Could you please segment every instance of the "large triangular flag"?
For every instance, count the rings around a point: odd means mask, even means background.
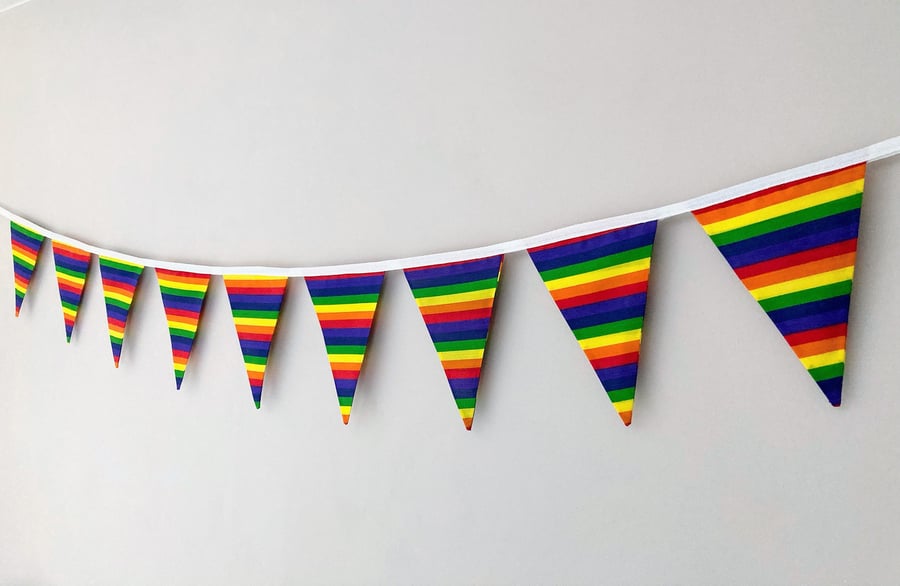
[[[176,383],[176,389],[180,389],[184,378],[187,365],[198,328],[201,311],[210,280],[210,275],[156,268],[157,275],[171,340],[174,372]]]
[[[385,273],[370,273],[366,274],[307,277],[306,281],[323,334],[328,357],[336,387],[340,409],[344,424],[348,423],[356,389]]]
[[[482,364],[503,257],[499,255],[482,259],[406,269],[405,274],[445,372],[460,415],[467,430],[471,430]]]
[[[595,371],[625,426],[631,425],[652,249],[658,222],[644,223],[566,240],[548,245],[529,249],[529,253],[546,286]]]
[[[240,275],[225,275],[223,279],[226,287],[255,405],[260,409],[264,375],[271,345],[288,279],[283,277]]]
[[[144,267],[140,265],[107,257],[99,256],[99,264],[106,308],[109,333],[115,368],[118,368],[125,334],[125,329],[130,308],[132,304],[137,284]]]
[[[37,262],[38,256],[44,237],[37,233],[14,222],[10,222],[14,274],[15,302],[15,315],[18,316]]]
[[[81,301],[91,257],[91,254],[76,248],[53,240],[52,247],[54,256],[56,272],[64,319],[67,342],[70,342]]]
[[[860,214],[866,166],[860,164],[777,186],[696,211],[694,215],[751,294],[764,309],[833,406],[840,406],[844,367],[849,304],[854,270]]]

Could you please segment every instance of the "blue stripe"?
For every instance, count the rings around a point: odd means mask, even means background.
[[[528,251],[540,273],[541,272],[580,263],[639,248],[652,245],[655,239],[656,221],[626,228],[590,239],[566,245],[533,252]]]

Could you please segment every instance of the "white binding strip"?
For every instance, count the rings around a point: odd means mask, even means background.
[[[32,0],[21,0],[19,1],[14,3],[1,9],[0,10],[0,14],[1,14],[8,11],[23,5],[31,1]]]
[[[481,247],[388,260],[325,266],[283,268],[259,266],[211,266],[164,261],[134,256],[91,245],[44,228],[1,207],[0,215],[55,241],[70,245],[91,253],[151,267],[209,274],[241,274],[294,277],[351,274],[386,271],[468,260],[515,252],[597,232],[676,216],[785,183],[864,162],[871,162],[900,154],[900,135],[857,150],[756,179],[680,202],[656,208],[570,226],[529,237]]]

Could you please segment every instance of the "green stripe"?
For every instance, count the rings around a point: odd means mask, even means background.
[[[277,319],[279,315],[279,311],[267,310],[236,309],[238,310],[232,310],[233,316],[236,318],[246,318],[269,319]]]
[[[486,279],[450,285],[413,289],[413,294],[416,299],[430,297],[447,295],[492,289],[496,289],[498,278],[489,278]]]
[[[244,360],[245,364],[250,364],[265,365],[267,361],[267,357],[254,356],[244,354]]]
[[[69,302],[63,301],[61,301],[62,307],[69,309],[77,313],[78,309],[78,306]]]
[[[100,257],[99,264],[108,268],[115,268],[124,271],[138,274],[142,271],[143,267],[130,264],[126,264],[107,258]]]
[[[815,220],[860,208],[862,199],[862,192],[835,201],[822,204],[802,210],[711,236],[714,243],[718,246],[722,246]]]
[[[326,345],[327,354],[345,354],[364,355],[367,346],[362,345]]]
[[[476,398],[461,398],[455,400],[457,405],[457,409],[475,409]]]
[[[11,229],[19,233],[37,240],[43,240],[43,236],[29,229],[14,222],[10,222]]]
[[[809,369],[808,371],[815,381],[822,381],[843,376],[844,372],[844,364],[842,361],[841,363]]]
[[[115,343],[116,343],[120,345],[123,343],[124,336],[120,337],[112,334],[110,334],[110,340]]]
[[[578,340],[582,340],[599,336],[618,333],[642,328],[643,317],[637,317],[588,327],[575,329],[573,332]]]
[[[353,400],[353,396],[340,396],[339,394],[338,399],[340,407],[341,406],[352,406]]]
[[[86,272],[75,271],[58,265],[56,267],[56,271],[58,274],[62,274],[74,277],[80,279],[84,279],[86,275]]]
[[[441,342],[433,342],[437,352],[462,350],[485,349],[486,339],[481,339]]]
[[[198,299],[202,299],[204,297],[205,291],[197,291],[178,288],[174,288],[162,285],[159,286],[162,293],[181,297],[189,297]]]
[[[130,303],[126,303],[114,298],[105,297],[105,301],[107,305],[112,305],[118,307],[127,311],[130,307]]]
[[[635,387],[628,387],[626,388],[609,391],[607,393],[609,398],[612,402],[616,402],[634,399],[635,393]]]
[[[545,282],[560,278],[567,277],[614,266],[650,257],[652,250],[652,244],[642,247],[575,264],[547,270],[540,273],[542,278]]]
[[[373,294],[364,294],[322,297],[314,297],[312,298],[314,305],[335,305],[346,304],[369,303],[377,303],[379,295],[375,293]]]
[[[35,265],[34,262],[25,262],[24,260],[17,257],[14,257],[14,263],[24,267],[30,270],[33,270]]]
[[[809,289],[763,300],[759,302],[763,309],[767,312],[821,300],[851,294],[852,280],[848,280],[841,282]]]
[[[174,327],[169,327],[170,335],[184,337],[182,338],[187,338],[193,340],[196,334],[196,333],[191,331],[180,328]]]

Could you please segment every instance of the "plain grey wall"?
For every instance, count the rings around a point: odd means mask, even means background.
[[[473,431],[465,433],[433,349],[402,275],[390,274],[349,428],[342,425],[318,327],[302,281],[291,284],[259,411],[254,410],[221,281],[214,281],[183,390],[174,391],[166,326],[154,276],[142,279],[119,370],[112,369],[98,272],[91,276],[71,346],[66,346],[56,285],[46,249],[19,320],[14,319],[11,262],[0,264],[0,584],[548,584],[897,583],[900,578],[900,402],[898,398],[900,159],[871,165],[865,198],[843,407],[833,409],[690,216],[662,222],[657,238],[634,424],[623,427],[527,257],[508,256]],[[900,6],[895,2],[397,2],[150,0],[37,0],[0,15],[0,203],[58,231],[113,249],[173,260],[294,265],[375,259],[480,245],[683,199],[900,134]]]

